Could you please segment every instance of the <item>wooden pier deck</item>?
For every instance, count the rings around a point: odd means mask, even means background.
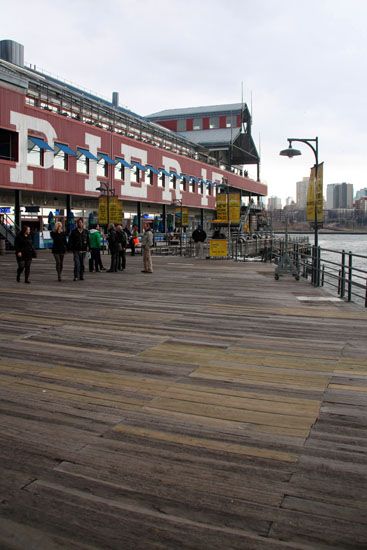
[[[32,264],[31,285],[16,284],[14,255],[0,256],[0,548],[28,549],[200,549],[367,548],[367,312],[360,307],[331,299],[324,291],[287,276],[276,282],[270,264],[194,260],[177,257],[154,257],[154,275],[141,274],[141,257],[128,258],[127,272],[86,274],[86,281],[72,282],[71,258],[67,256],[64,281],[58,284],[51,254],[45,250]]]

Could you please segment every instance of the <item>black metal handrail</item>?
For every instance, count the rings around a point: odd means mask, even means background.
[[[311,281],[314,286],[328,286],[335,289],[340,298],[350,302],[354,300],[358,303],[363,303],[367,308],[367,256],[349,252],[312,246],[311,254],[300,253],[296,246],[292,252],[295,261],[299,262],[301,274],[306,280],[311,274]],[[365,264],[366,269],[362,268]]]

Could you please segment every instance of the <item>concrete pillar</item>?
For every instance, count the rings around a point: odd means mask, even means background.
[[[164,203],[162,206],[162,232],[165,233],[166,231],[166,206]]]

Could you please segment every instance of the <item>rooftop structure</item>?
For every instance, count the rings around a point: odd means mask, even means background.
[[[173,131],[195,143],[200,145],[209,150],[211,155],[221,164],[226,167],[240,166],[252,164],[259,166],[260,159],[251,135],[251,128],[252,118],[247,105],[240,103],[172,109],[165,110],[148,115],[147,119]]]

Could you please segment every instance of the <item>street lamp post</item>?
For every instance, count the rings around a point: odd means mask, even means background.
[[[314,236],[313,259],[312,282],[315,286],[319,286],[319,272],[318,265],[319,261],[318,242],[318,215],[317,192],[318,170],[319,163],[318,160],[318,137],[314,138],[288,138],[289,147],[283,150],[278,154],[290,158],[301,155],[301,151],[297,150],[292,147],[292,142],[299,142],[304,143],[312,149],[315,157],[315,171],[314,194]]]

